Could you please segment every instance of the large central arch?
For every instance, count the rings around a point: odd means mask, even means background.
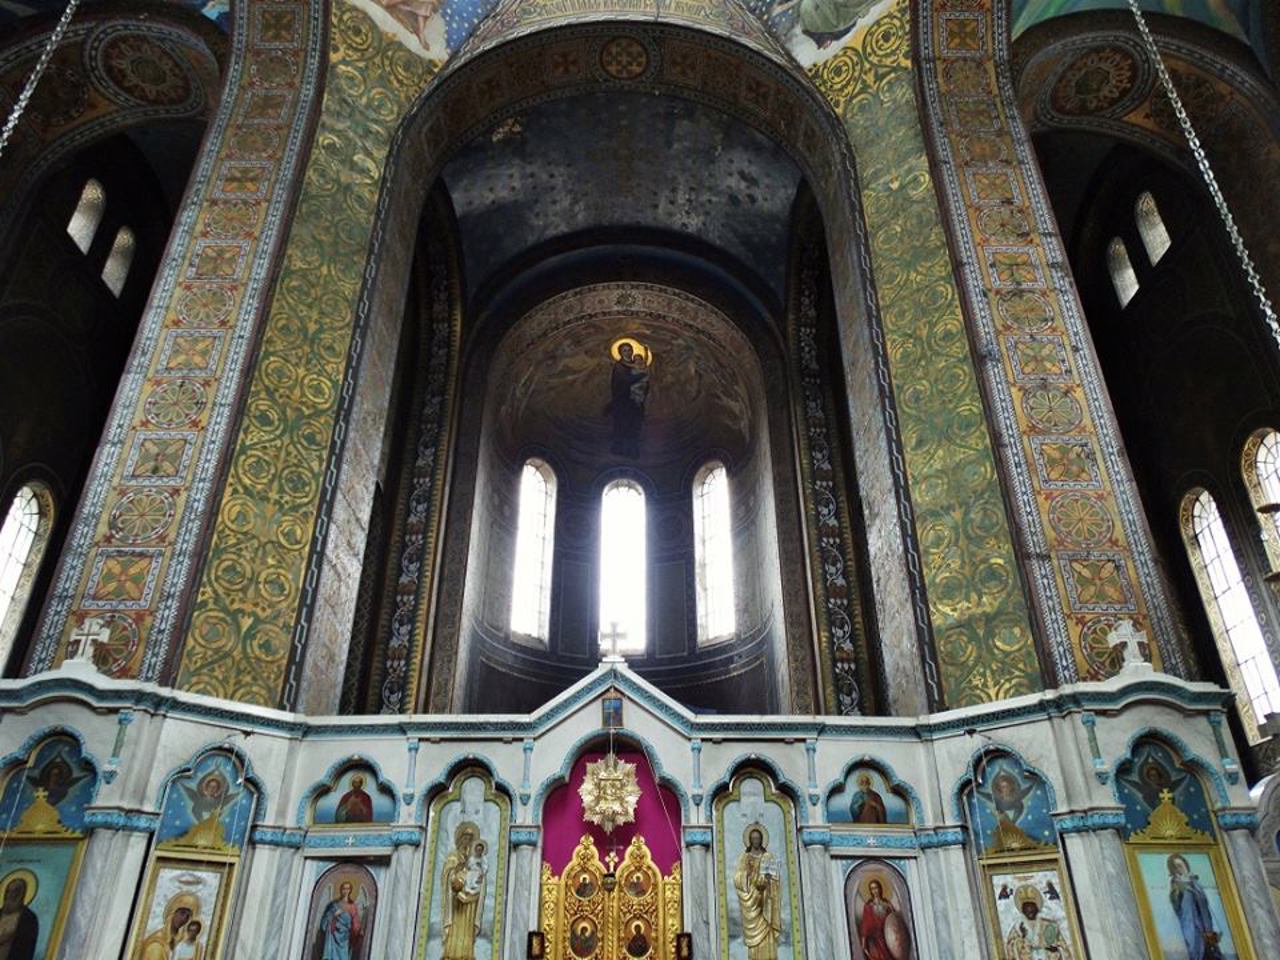
[[[850,404],[867,414],[853,444],[868,540],[877,545],[871,573],[887,688],[895,692],[894,712],[913,712],[942,701],[895,409],[889,389],[889,364],[869,268],[870,255],[848,139],[827,104],[782,54],[689,25],[620,19],[586,25],[548,25],[512,39],[483,35],[431,84],[399,127],[391,148],[381,188],[339,420],[346,422],[357,404],[378,402],[367,394],[389,379],[372,369],[382,360],[362,353],[364,343],[385,338],[398,319],[409,280],[409,259],[428,186],[460,146],[534,103],[605,89],[640,90],[696,101],[733,116],[772,138],[795,159],[812,187],[824,218]],[[405,683],[410,703],[434,711],[452,708],[457,638],[418,620]],[[812,687],[805,677],[820,677],[817,697],[794,697],[793,710],[834,712],[839,685],[853,682],[853,662],[833,647],[830,632],[819,626],[814,649],[791,638],[788,655],[793,690]],[[320,512],[335,527],[345,503],[365,503],[374,478],[335,449],[333,459],[344,463],[341,478],[325,490]],[[325,549],[319,536],[311,553],[309,576],[324,576]],[[429,689],[419,686],[419,676],[430,677]],[[336,496],[339,487],[356,496]]]

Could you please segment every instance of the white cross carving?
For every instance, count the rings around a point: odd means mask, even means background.
[[[607,658],[610,660],[617,660],[621,659],[618,650],[619,642],[627,637],[626,631],[621,630],[617,621],[612,621],[609,630],[601,633],[600,638],[600,642],[610,644],[611,651]]]
[[[1146,641],[1147,637],[1144,632],[1137,630],[1131,620],[1126,618],[1119,621],[1115,627],[1108,633],[1107,641],[1110,648],[1123,647],[1123,663],[1126,668],[1131,664],[1147,663],[1140,650],[1139,643]]]
[[[110,631],[108,626],[101,618],[89,617],[71,634],[67,659],[84,662],[92,662],[92,655],[95,647],[100,643],[104,643],[109,639]]]

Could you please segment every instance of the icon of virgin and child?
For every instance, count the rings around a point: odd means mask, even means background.
[[[475,960],[476,941],[480,931],[485,900],[488,870],[487,845],[480,835],[480,828],[473,821],[464,821],[455,828],[453,849],[446,857],[441,871],[443,948],[442,960]]]

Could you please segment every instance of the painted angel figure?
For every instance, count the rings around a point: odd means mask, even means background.
[[[998,818],[1003,817],[1016,825],[1025,813],[1025,801],[1035,788],[1034,782],[1024,785],[1013,772],[1003,768],[998,770],[992,779],[988,789],[979,787],[974,791],[993,808]]]
[[[368,907],[368,899],[363,887],[357,891],[353,882],[343,881],[339,886],[338,895],[325,907],[316,930],[312,949],[311,960],[357,960],[360,956],[366,931],[365,924]]]
[[[197,823],[221,815],[222,811],[239,795],[240,791],[232,788],[224,774],[220,770],[214,769],[203,775],[194,787],[180,781],[179,785],[188,798],[193,819]]]

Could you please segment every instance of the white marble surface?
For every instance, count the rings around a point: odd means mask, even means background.
[[[114,957],[122,954],[138,879],[141,875],[150,838],[148,834],[109,830],[96,830],[90,836],[83,860],[77,890],[68,915],[61,945],[58,952],[58,960],[85,960],[92,957]]]

